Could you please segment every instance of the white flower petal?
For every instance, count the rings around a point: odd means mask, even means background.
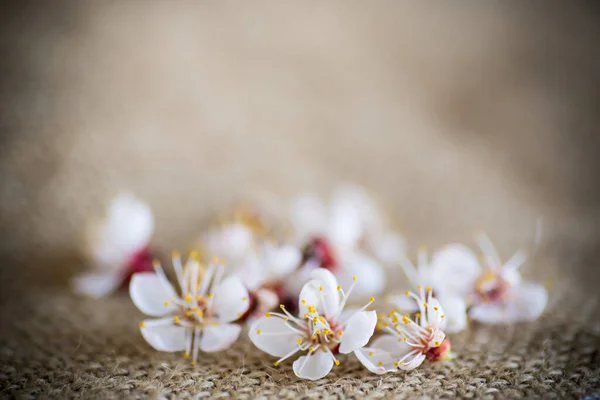
[[[83,273],[76,276],[71,282],[73,290],[78,294],[88,296],[94,298],[101,298],[115,291],[121,284],[123,280],[123,276],[118,273]]]
[[[526,283],[510,288],[507,294],[507,301],[503,303],[480,304],[472,307],[469,312],[469,316],[473,319],[483,323],[492,324],[523,322],[533,321],[541,315],[547,303],[547,291],[543,286],[529,283]]]
[[[547,304],[548,296],[546,289],[542,285],[531,283],[522,283],[522,284],[515,286],[510,289],[508,294],[509,300],[513,305],[515,310],[515,321],[532,321],[538,318],[543,312]]]
[[[303,287],[300,293],[299,298],[298,304],[299,308],[299,314],[302,318],[304,314],[309,313],[308,306],[315,306],[318,310],[321,306],[318,286],[315,282],[319,281],[308,281]]]
[[[368,343],[374,332],[377,321],[377,315],[376,311],[363,311],[357,313],[350,317],[347,323],[344,327],[344,334],[340,343],[339,352],[345,354],[352,352],[355,350],[364,346]]]
[[[469,312],[469,316],[474,320],[487,324],[497,324],[506,323],[510,322],[508,313],[506,308],[504,305],[497,303],[490,303],[488,304],[482,304],[476,305],[470,308]]]
[[[395,232],[387,231],[377,236],[370,236],[368,241],[369,243],[369,247],[378,260],[387,265],[398,263],[401,258],[406,253],[406,243],[403,237]]]
[[[143,337],[152,347],[159,351],[172,352],[185,350],[185,328],[181,326],[171,324],[151,326],[152,320],[146,320],[148,326],[140,328]]]
[[[467,247],[461,244],[456,243],[447,246],[433,255],[430,267],[430,272],[435,281],[433,287],[442,294],[457,294],[466,297],[472,292],[474,283],[481,273],[481,267],[475,254]]]
[[[413,313],[419,311],[419,306],[415,300],[411,297],[407,296],[403,293],[398,295],[391,295],[386,298],[386,302],[390,304],[397,310],[402,314],[407,313]]]
[[[317,380],[326,376],[331,370],[334,364],[333,357],[327,352],[318,350],[311,355],[303,356],[297,359],[293,364],[293,369],[297,376],[304,379]],[[305,362],[306,357],[310,358]]]
[[[446,327],[438,327],[443,330],[447,333],[456,333],[464,330],[467,326],[467,307],[464,299],[459,296],[448,295],[446,296],[440,296],[438,299],[442,306],[444,317],[446,323]]]
[[[90,223],[87,228],[86,239],[86,249],[90,258],[104,268],[115,270],[123,266],[130,256],[147,245],[154,228],[154,220],[150,207],[130,194],[121,194],[113,199],[109,206],[104,220]]]
[[[252,248],[254,238],[251,229],[242,223],[231,223],[218,228],[213,229],[206,233],[202,244],[210,256],[221,257],[231,262],[238,261],[244,258]]]
[[[339,248],[352,248],[357,245],[363,233],[363,227],[361,211],[357,206],[353,199],[342,196],[334,196],[330,205],[330,217],[328,229],[328,237],[335,246]]]
[[[377,374],[381,374],[389,372],[396,371],[398,367],[393,363],[398,361],[403,356],[414,349],[402,341],[398,342],[398,338],[392,335],[386,335],[376,338],[370,346],[355,350],[354,353],[361,363],[370,371]]]
[[[283,277],[293,272],[300,264],[302,257],[301,251],[296,246],[288,245],[277,247],[266,244],[264,249],[270,270],[270,274],[274,277]]]
[[[163,316],[174,312],[178,308],[169,300],[178,296],[170,283],[161,281],[159,277],[154,273],[150,272],[143,272],[137,273],[132,276],[129,288],[130,296],[134,304],[145,314],[153,316]],[[167,306],[164,305],[168,302]]]
[[[323,288],[323,302],[322,306],[328,317],[331,316],[337,315],[340,307],[341,299],[340,293],[337,288],[338,284],[337,279],[328,269],[318,268],[312,271],[311,275],[315,289],[320,291],[321,287]]]
[[[426,355],[421,353],[420,353],[415,356],[411,358],[410,358],[402,363],[400,363],[398,367],[403,370],[412,370],[418,367],[422,364],[426,357]]]
[[[292,223],[297,236],[300,240],[305,240],[313,236],[326,234],[327,214],[324,204],[315,194],[304,194],[295,198],[292,203],[291,218]]]
[[[207,326],[204,328],[202,337],[200,341],[200,349],[205,352],[214,352],[223,350],[230,347],[237,339],[242,329],[240,325],[234,324],[223,324],[216,326]]]
[[[291,330],[283,319],[275,317],[263,317],[253,324],[249,332],[249,338],[257,348],[275,357],[282,357],[298,347],[297,340],[303,338],[296,332]]]
[[[382,266],[374,259],[363,252],[359,251],[355,251],[345,254],[341,261],[341,268],[336,273],[338,280],[345,290],[353,283],[353,277],[357,276],[357,283],[353,291],[353,300],[364,300],[383,291],[385,284],[385,272]]]
[[[219,323],[226,323],[236,320],[247,311],[249,304],[249,295],[246,288],[240,279],[236,276],[230,276],[220,283],[216,288],[214,292],[214,310],[218,316]]]

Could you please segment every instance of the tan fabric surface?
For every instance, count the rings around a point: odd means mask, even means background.
[[[301,3],[283,2],[19,2],[0,12],[0,181],[0,397],[143,397],[165,395],[231,397],[425,396],[574,397],[600,392],[598,304],[600,218],[598,181],[598,81],[597,39],[600,35],[596,8],[556,3],[544,7],[506,2],[401,3],[396,1]],[[216,211],[227,206],[248,189],[263,188],[288,196],[304,189],[325,192],[340,179],[361,183],[376,193],[410,243],[411,255],[421,242],[433,248],[453,240],[467,240],[475,230],[486,229],[504,257],[531,244],[535,218],[544,218],[544,235],[540,251],[524,272],[529,279],[554,281],[549,311],[536,323],[511,327],[476,327],[453,338],[457,360],[383,378],[368,373],[351,357],[325,379],[315,383],[296,380],[288,363],[277,369],[244,339],[224,354],[210,355],[194,369],[179,355],[160,354],[150,349],[136,329],[141,317],[125,295],[98,301],[75,298],[66,285],[67,278],[85,266],[77,257],[84,221],[119,190],[129,190],[149,202],[156,214],[155,248],[166,255],[173,248],[185,251]]]
[[[427,363],[412,372],[377,376],[367,371],[353,356],[349,356],[325,378],[313,383],[295,378],[289,361],[276,368],[272,366],[273,359],[254,348],[245,335],[234,347],[220,354],[203,354],[198,365],[194,366],[180,354],[157,353],[139,335],[138,323],[143,317],[134,307],[125,293],[100,301],[78,299],[63,288],[49,286],[47,282],[26,292],[6,293],[2,311],[0,350],[0,380],[3,386],[2,395],[26,398],[30,396],[101,398],[156,397],[280,398],[391,397],[483,397],[487,395],[502,398],[527,397],[575,397],[600,393],[600,328],[598,304],[593,298],[585,300],[578,294],[570,297],[563,291],[572,286],[565,282],[552,290],[552,307],[537,323],[503,327],[473,326],[471,330],[451,337],[456,360],[434,364]]]

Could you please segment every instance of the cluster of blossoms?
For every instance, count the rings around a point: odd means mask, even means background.
[[[184,264],[179,253],[173,252],[172,261],[178,290],[170,282],[160,263],[152,260],[149,244],[154,225],[152,213],[147,205],[129,195],[117,197],[110,205],[105,219],[90,224],[85,237],[85,251],[93,270],[75,277],[74,291],[94,297],[106,296],[121,286],[128,286],[132,301],[145,314],[155,318],[140,322],[141,335],[158,351],[182,352],[196,364],[200,352],[220,352],[235,343],[246,325],[250,341],[259,349],[276,358],[275,366],[291,358],[293,371],[299,378],[316,380],[326,376],[344,355],[352,353],[369,371],[378,374],[417,368],[426,360],[434,362],[451,358],[449,335],[465,329],[470,320],[491,324],[532,321],[541,315],[548,301],[544,286],[522,281],[519,269],[527,259],[521,250],[503,264],[489,238],[482,234],[476,238],[482,254],[483,266],[477,254],[462,244],[451,244],[438,251],[429,259],[424,249],[419,250],[416,266],[407,258],[403,238],[387,227],[385,218],[364,190],[346,185],[335,191],[328,206],[312,194],[295,198],[286,217],[269,215],[261,208],[240,209],[203,233]],[[408,282],[386,282],[387,271],[400,266]],[[379,306],[381,313],[368,309],[386,288],[393,290]],[[290,221],[277,233],[267,225],[268,221]]]

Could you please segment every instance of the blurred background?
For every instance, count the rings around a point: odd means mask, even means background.
[[[153,241],[160,250],[184,249],[218,211],[241,198],[248,190],[265,189],[285,197],[311,189],[325,195],[339,181],[357,182],[375,193],[413,249],[424,242],[432,247],[456,240],[468,240],[476,230],[486,230],[506,258],[518,248],[532,245],[536,217],[544,219],[542,252],[532,270],[538,280],[573,275],[588,283],[598,282],[598,233],[600,229],[599,152],[599,10],[595,3],[552,2],[539,6],[515,2],[341,2],[23,2],[2,5],[0,46],[0,226],[2,267],[55,274],[83,266],[67,260],[77,255],[84,222],[90,214],[98,214],[113,195],[123,190],[132,192],[152,205],[158,221]]]

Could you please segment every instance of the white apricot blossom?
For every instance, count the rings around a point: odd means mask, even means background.
[[[249,336],[252,342],[261,350],[280,359],[275,362],[275,366],[300,352],[306,353],[295,360],[293,364],[294,373],[302,379],[317,380],[326,376],[335,365],[339,365],[340,361],[336,357],[336,353],[348,354],[366,345],[373,334],[377,321],[376,311],[366,311],[367,307],[373,303],[373,298],[360,310],[344,312],[345,305],[356,284],[356,279],[345,293],[332,273],[319,267],[311,272],[312,280],[305,284],[299,296],[299,317],[294,316],[281,305],[282,313],[268,312],[265,316],[254,323],[250,329]]]
[[[410,291],[406,291],[406,296],[417,303],[419,311],[413,321],[408,314],[402,315],[393,310],[383,321],[381,327],[386,333],[374,340],[372,344],[366,347],[356,350],[355,354],[362,364],[373,373],[380,374],[401,370],[412,370],[421,365],[425,359],[436,361],[446,358],[449,354],[450,347],[444,331],[446,323],[444,312],[441,305],[432,295],[432,287],[427,288],[426,294],[421,285],[418,295]]]
[[[328,206],[323,203],[320,198],[312,194],[306,194],[296,197],[292,204],[291,221],[299,244],[307,249],[305,264],[296,282],[304,283],[312,268],[319,267],[331,270],[344,286],[351,284],[353,276],[358,276],[361,282],[361,287],[356,289],[356,298],[364,299],[371,295],[380,293],[385,287],[385,271],[382,264],[395,262],[404,251],[404,240],[397,234],[387,229],[383,218],[369,196],[360,188],[348,185],[337,188]]]
[[[248,291],[238,277],[232,276],[223,279],[224,265],[216,258],[206,267],[200,264],[197,253],[193,252],[188,259],[186,265],[182,266],[180,254],[173,254],[173,264],[180,290],[179,294],[172,286],[159,263],[155,263],[155,273],[146,272],[133,275],[130,285],[130,296],[136,306],[147,315],[161,318],[144,320],[140,325],[142,336],[156,350],[169,352],[184,351],[186,357],[192,357],[193,363],[197,362],[199,349],[205,352],[214,352],[223,350],[231,346],[237,339],[241,330],[241,325],[233,323],[247,311],[249,304]]]
[[[515,254],[506,262],[502,262],[494,246],[486,235],[480,234],[476,238],[483,255],[484,265],[480,265],[476,254],[465,246],[458,244],[451,244],[444,249],[434,254],[431,266],[431,273],[437,277],[440,291],[462,297],[470,306],[468,314],[473,320],[489,324],[510,323],[532,321],[536,319],[544,312],[548,299],[548,295],[544,285],[523,281],[519,269],[525,262],[527,258],[524,251],[520,251]]]
[[[93,269],[76,276],[71,283],[74,291],[80,294],[98,298],[108,295],[126,283],[133,273],[152,270],[152,260],[149,249],[149,243],[154,227],[154,220],[152,212],[148,205],[129,194],[120,194],[112,200],[103,219],[89,221],[87,225],[84,240],[84,252],[88,263]]]
[[[455,333],[467,328],[467,304],[463,296],[451,290],[444,290],[450,287],[453,281],[463,279],[460,273],[453,276],[443,276],[444,279],[452,281],[444,281],[440,279],[440,275],[434,271],[428,261],[427,252],[425,248],[421,247],[418,253],[418,263],[416,267],[413,264],[407,257],[401,258],[400,263],[403,271],[411,284],[410,290],[416,291],[420,283],[432,288],[432,296],[439,301],[444,309],[446,325],[445,330],[446,333]],[[402,293],[388,296],[387,300],[394,308],[402,313],[416,313],[419,309],[418,304],[411,298]]]

